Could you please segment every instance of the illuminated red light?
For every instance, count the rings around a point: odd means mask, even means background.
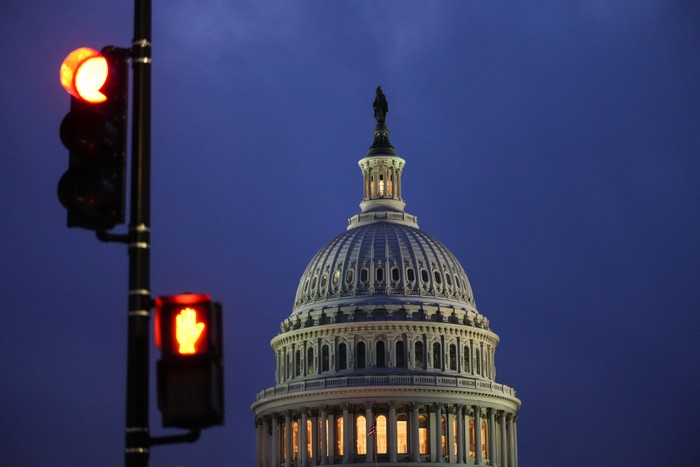
[[[62,85],[67,92],[77,98],[89,103],[100,103],[106,101],[107,97],[100,91],[106,82],[109,74],[109,69],[106,58],[98,51],[87,47],[83,47],[73,51],[66,57],[61,66],[60,71],[60,80]]]

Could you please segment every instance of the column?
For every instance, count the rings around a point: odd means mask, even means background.
[[[411,453],[411,462],[420,462],[419,437],[419,408],[417,403],[413,403],[411,407],[411,413],[410,434],[410,444],[409,449]]]
[[[320,450],[319,447],[319,413],[317,409],[313,409],[312,414],[312,428],[311,457],[310,461],[311,465],[318,465],[319,463]]]
[[[492,407],[487,409],[488,425],[488,432],[487,445],[489,460],[489,465],[496,465],[496,446],[495,423],[495,411]]]
[[[434,462],[442,462],[442,425],[441,421],[442,415],[442,408],[440,404],[434,404],[433,409],[435,413],[435,437],[434,442],[432,445],[436,447],[434,453],[431,457]]]
[[[328,440],[327,423],[327,408],[324,404],[321,409],[320,416],[321,429],[320,438],[320,465],[328,465],[327,457],[328,448],[327,444]]]
[[[328,415],[328,450],[327,448],[328,456],[328,464],[335,464],[336,448],[336,421],[335,416],[332,410]]]
[[[455,447],[455,439],[454,406],[450,406],[448,405],[445,412],[445,429],[446,447],[448,463],[454,463],[456,458]]]
[[[262,434],[263,434],[262,453],[262,465],[265,467],[269,467],[270,463],[270,422],[267,417],[263,419]]]
[[[277,467],[280,465],[280,433],[278,416],[273,414],[272,423],[272,466]]]
[[[262,457],[263,451],[263,425],[261,419],[256,419],[256,436],[257,440],[256,445],[256,465],[259,467],[263,467],[263,461]]]
[[[298,438],[299,444],[298,450],[299,454],[299,458],[301,461],[300,465],[304,467],[308,465],[308,460],[307,441],[308,436],[307,431],[307,421],[308,417],[306,408],[303,408],[301,414],[301,422],[300,422]]]
[[[513,425],[513,415],[508,413],[507,420],[508,447],[508,452],[509,466],[514,467],[514,448]]]
[[[502,410],[500,420],[501,418],[501,465],[504,467],[508,465],[507,452],[506,424],[506,412]]]
[[[395,403],[390,401],[389,406],[389,411],[388,424],[387,431],[388,441],[389,463],[397,463],[397,424]]]
[[[474,406],[474,418],[475,440],[475,465],[479,465],[482,464],[482,453],[481,430],[481,416],[480,412],[481,408],[478,406]]]
[[[366,433],[364,434],[358,433],[357,436],[366,436],[366,447],[367,451],[366,456],[366,462],[373,462],[375,453],[374,442],[377,436],[371,436],[368,434],[372,425],[375,423],[372,410],[372,403],[368,401],[365,405],[366,409]]]
[[[513,448],[514,455],[512,465],[513,463],[513,467],[518,467],[518,454],[517,431],[517,415],[513,415],[513,432],[512,436]]]
[[[285,415],[285,437],[284,441],[285,445],[285,467],[291,467],[292,453],[292,427],[291,414],[288,410]]]
[[[457,463],[460,464],[464,463],[465,457],[464,443],[465,439],[464,424],[464,406],[461,404],[456,404],[457,430]]]

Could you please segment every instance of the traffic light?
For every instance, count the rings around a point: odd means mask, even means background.
[[[163,426],[195,429],[224,424],[223,373],[222,322],[222,309],[220,304],[212,301],[207,294],[182,294],[156,298],[156,310],[154,323],[156,345],[161,348],[161,357],[157,365],[158,407],[162,414]]]
[[[67,210],[67,227],[78,227],[97,231],[109,229],[125,221],[125,179],[127,132],[128,86],[128,64],[129,50],[108,46],[100,52],[90,48],[76,49],[68,55],[61,66],[60,79],[63,86],[71,96],[70,110],[61,123],[60,136],[63,143],[69,150],[69,168],[60,180],[58,187],[59,200]]]

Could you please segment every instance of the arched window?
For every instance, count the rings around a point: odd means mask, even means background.
[[[387,454],[388,451],[387,446],[387,418],[383,415],[379,415],[376,419],[376,452],[379,454]]]
[[[429,454],[429,441],[428,424],[427,417],[423,415],[420,415],[418,420],[419,430],[419,454]]]
[[[364,342],[359,342],[356,347],[356,368],[361,369],[366,368],[366,356],[365,347],[366,347]]]
[[[395,366],[398,368],[405,368],[406,366],[404,343],[403,341],[398,341],[395,346],[395,350],[396,358]]]
[[[295,372],[294,376],[298,376],[301,375],[301,350],[297,348],[295,355]]]
[[[397,426],[396,430],[397,440],[397,454],[408,454],[408,425],[407,418],[405,414],[400,414],[397,418]]]
[[[472,372],[471,371],[470,358],[470,351],[468,346],[464,346],[464,371],[468,373]]]
[[[307,350],[306,372],[307,376],[314,373],[314,354],[313,347],[309,347]]]
[[[477,347],[475,354],[476,366],[476,373],[480,375],[481,375],[481,366],[482,368],[481,362],[481,358],[480,351]]]
[[[356,428],[355,432],[356,436],[356,454],[361,455],[366,455],[367,451],[366,440],[367,442],[367,434],[366,419],[364,415],[358,415],[356,419]]]
[[[379,368],[383,368],[386,366],[385,355],[385,345],[383,341],[378,341],[376,344],[376,367]]]
[[[347,346],[344,342],[339,344],[338,355],[338,369],[341,370],[346,370],[347,368]]]
[[[295,421],[292,425],[292,459],[294,460],[298,459],[298,445],[299,427],[297,422]]]
[[[457,369],[457,351],[456,346],[455,344],[451,344],[449,348],[450,368],[450,370],[456,371]]]
[[[482,457],[483,459],[487,459],[487,435],[486,437],[487,429],[487,423],[485,419],[481,419],[481,443]]]
[[[329,371],[329,347],[326,343],[322,346],[321,367],[321,371],[324,372]]]
[[[423,341],[416,341],[414,347],[414,356],[415,364],[416,368],[420,368],[420,369],[424,368],[424,360]]]
[[[434,341],[433,346],[433,368],[438,369],[442,369],[442,362],[441,347],[440,343]]]
[[[344,441],[344,423],[343,416],[338,416],[336,420],[336,449],[338,457],[343,455],[344,444],[343,439]]]

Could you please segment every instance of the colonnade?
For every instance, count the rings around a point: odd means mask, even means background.
[[[327,405],[290,409],[257,418],[257,467],[302,467],[322,465],[427,463],[517,467],[517,414],[498,408],[464,404],[426,403],[367,403],[363,404]]]

